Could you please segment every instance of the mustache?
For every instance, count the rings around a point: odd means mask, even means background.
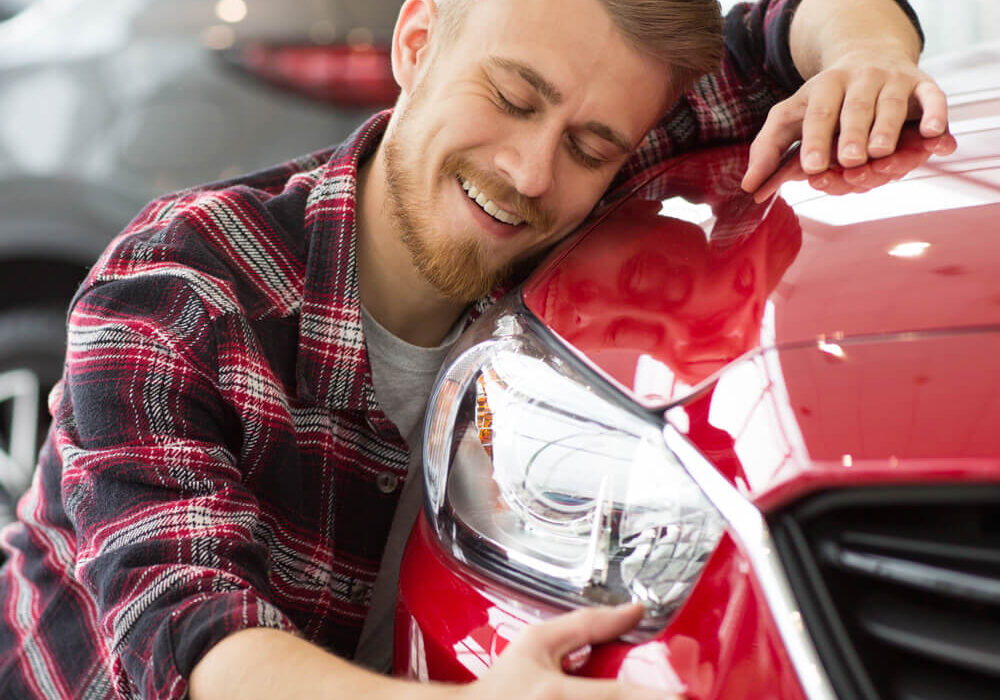
[[[547,231],[554,226],[554,216],[549,212],[534,198],[524,196],[502,178],[493,173],[479,169],[461,156],[451,155],[446,158],[442,168],[445,175],[449,177],[466,179],[475,183],[476,187],[494,202],[503,202],[505,207],[512,207],[516,215],[537,230]]]

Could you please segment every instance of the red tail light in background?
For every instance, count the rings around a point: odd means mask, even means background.
[[[340,107],[353,108],[366,108],[387,107],[394,103],[399,91],[392,74],[389,48],[367,44],[343,44],[321,45],[299,44],[269,44],[256,42],[237,45],[221,54],[228,63],[274,86]]]

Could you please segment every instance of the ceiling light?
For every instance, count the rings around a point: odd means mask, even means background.
[[[229,23],[240,23],[247,15],[248,9],[244,0],[219,0],[215,6],[215,12],[218,18],[223,21]]]

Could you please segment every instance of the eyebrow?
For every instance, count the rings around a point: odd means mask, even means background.
[[[554,105],[560,104],[563,99],[562,93],[550,82],[545,79],[533,68],[521,62],[506,58],[491,56],[490,61],[493,65],[506,71],[516,73],[533,87],[541,96]]]
[[[600,122],[590,121],[583,127],[595,134],[599,137],[612,143],[624,153],[630,153],[633,149],[633,147],[624,136],[607,125]]]
[[[495,56],[489,58],[491,64],[500,69],[517,74],[537,91],[545,100],[554,105],[560,104],[563,99],[562,93],[550,82],[541,76],[535,69],[528,65],[512,59]],[[584,128],[601,138],[611,143],[624,153],[629,153],[634,149],[628,139],[618,131],[601,122],[592,121],[585,124]]]

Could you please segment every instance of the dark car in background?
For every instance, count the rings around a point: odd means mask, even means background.
[[[10,502],[26,487],[48,419],[44,398],[63,370],[65,308],[75,288],[106,244],[148,201],[167,192],[256,170],[336,143],[376,109],[391,105],[396,93],[386,48],[400,3],[395,0],[367,2],[356,0],[49,0],[3,0],[0,18],[0,525],[10,518]]]
[[[525,625],[580,606],[639,601],[648,611],[638,630],[621,640],[569,655],[568,664],[581,676],[627,680],[702,700],[991,700],[1000,690],[1000,75],[1000,44],[978,48],[931,67],[949,94],[955,153],[928,159],[945,138],[924,140],[910,127],[894,155],[851,171],[831,170],[826,193],[812,188],[791,158],[760,202],[739,190],[749,147],[739,144],[686,154],[657,166],[544,261],[528,279],[465,332],[440,373],[428,408],[423,457],[425,502],[402,561],[395,622],[395,673],[413,679],[468,682],[483,674]]]

